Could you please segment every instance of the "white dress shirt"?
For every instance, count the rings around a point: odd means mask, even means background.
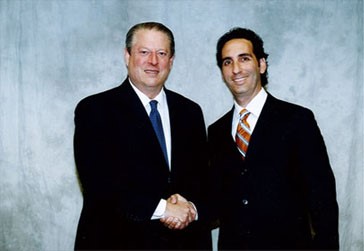
[[[163,129],[167,151],[169,168],[170,168],[171,162],[171,138],[170,125],[169,112],[166,95],[164,91],[164,89],[162,89],[160,93],[152,100],[154,100],[158,101],[157,109],[160,114],[162,122]],[[142,92],[129,80],[131,84],[131,85],[138,96],[143,105],[146,110],[147,114],[149,115],[151,111],[151,108],[149,102],[153,99],[151,99]]]
[[[162,122],[163,130],[165,138],[167,151],[169,168],[171,168],[171,138],[170,125],[169,112],[166,95],[163,88],[160,93],[152,100],[154,100],[158,101],[157,109],[160,114]],[[151,99],[142,92],[132,83],[130,79],[129,80],[132,87],[136,93],[143,105],[146,110],[147,114],[149,115],[151,111],[150,103]],[[162,218],[164,214],[167,203],[165,199],[161,199],[158,205],[151,218],[153,220]]]
[[[235,142],[235,136],[237,131],[237,127],[240,119],[240,114],[239,114],[242,109],[247,109],[250,113],[247,119],[247,121],[249,125],[251,130],[251,134],[252,134],[264,105],[268,95],[264,88],[262,88],[258,93],[250,102],[246,107],[241,107],[234,99],[234,108],[235,108],[233,113],[232,126],[231,134]]]

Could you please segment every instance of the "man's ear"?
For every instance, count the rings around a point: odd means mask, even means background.
[[[129,61],[130,55],[126,47],[124,50],[124,60],[127,67],[129,63]]]
[[[169,60],[170,69],[171,68],[172,68],[175,56],[173,55]]]
[[[265,58],[261,58],[260,60],[259,58],[259,62],[260,72],[262,74],[264,74],[267,69],[267,64]]]

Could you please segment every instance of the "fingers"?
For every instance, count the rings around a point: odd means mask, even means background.
[[[192,203],[188,202],[185,198],[177,194],[170,197],[167,201],[166,211],[164,217],[160,221],[167,227],[171,229],[182,229],[188,226],[191,222],[195,220],[197,212],[196,212],[195,208]]]
[[[178,200],[178,201],[187,202],[187,199],[186,199],[182,196],[179,194],[175,194],[171,196],[175,196]]]
[[[162,221],[165,224],[163,225],[169,228],[169,229],[180,230],[188,226],[189,224],[189,222],[184,222],[186,223],[181,222],[178,218],[169,217],[169,218]]]
[[[175,204],[173,204],[167,201],[167,204],[164,216],[168,218],[169,217],[177,218],[178,219],[182,222],[184,222],[189,221],[189,217],[193,214],[191,211],[192,210],[190,205],[188,203],[184,202],[179,202]]]
[[[190,211],[191,215],[190,214],[191,220],[191,221],[195,220],[197,215],[197,212],[195,206],[190,202],[188,202],[190,207]]]
[[[187,202],[187,201],[184,197],[177,193],[172,195],[166,200],[169,202],[173,204],[175,204],[179,202],[177,201]]]

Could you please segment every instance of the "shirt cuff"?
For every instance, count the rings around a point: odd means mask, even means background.
[[[196,207],[193,202],[189,201],[189,202],[194,208],[196,212],[195,222],[196,221],[198,220],[198,212]]]
[[[154,220],[163,218],[167,203],[166,200],[162,199],[161,199],[151,218],[151,220]]]

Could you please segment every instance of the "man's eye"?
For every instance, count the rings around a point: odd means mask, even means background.
[[[149,52],[144,50],[139,52],[141,55],[148,55]]]
[[[248,57],[243,57],[242,56],[241,61],[246,62],[246,61],[250,61],[250,58]]]
[[[163,57],[167,56],[167,53],[165,52],[159,52],[158,54]]]
[[[224,62],[223,60],[223,65],[226,66],[231,64],[231,61],[229,60],[225,60]]]

